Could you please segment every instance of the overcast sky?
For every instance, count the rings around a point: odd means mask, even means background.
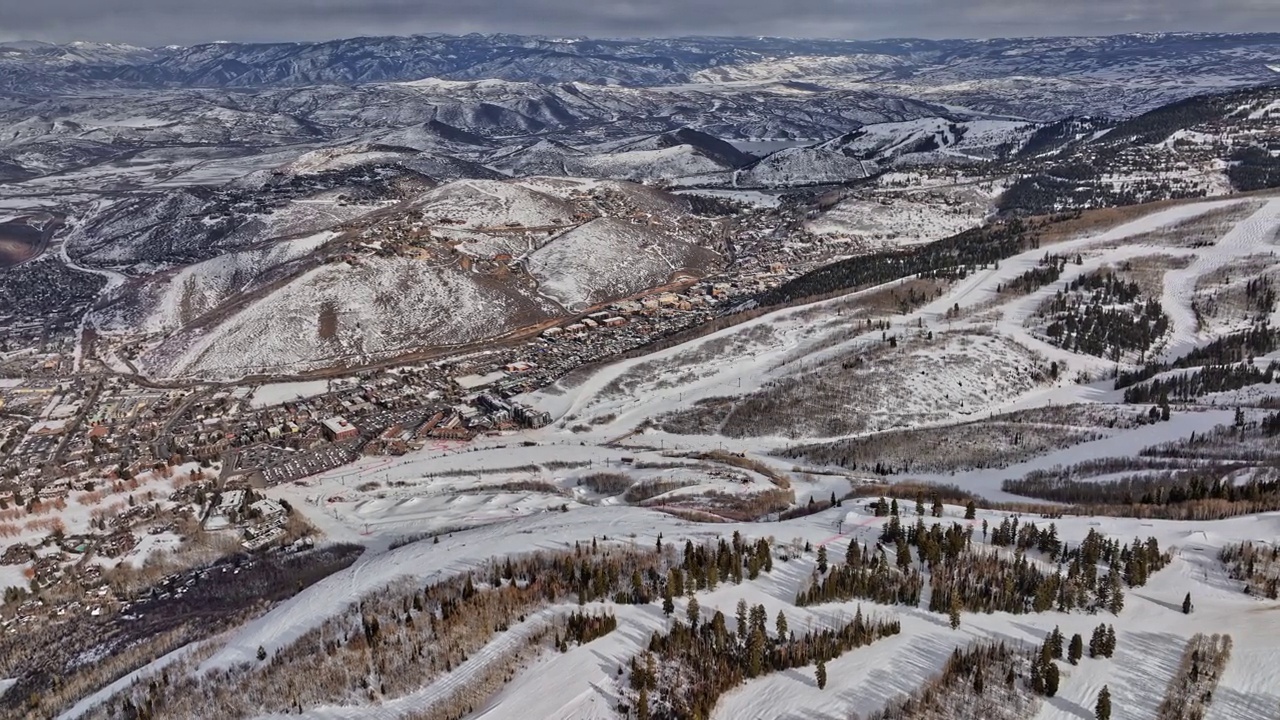
[[[504,32],[605,37],[667,36],[693,34],[855,38],[912,37],[987,37],[1033,35],[1096,35],[1143,31],[1280,31],[1280,0],[0,0],[0,40],[26,39],[52,41],[93,40],[149,45],[190,44],[220,40],[241,41],[315,40],[364,35],[402,35],[422,33]]]

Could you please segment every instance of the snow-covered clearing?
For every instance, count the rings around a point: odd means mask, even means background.
[[[330,386],[330,381],[324,380],[305,381],[265,384],[254,389],[249,405],[254,408],[261,408],[323,394],[329,392]]]

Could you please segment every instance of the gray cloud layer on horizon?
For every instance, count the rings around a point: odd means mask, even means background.
[[[862,38],[899,37],[989,37],[1035,35],[1098,35],[1144,31],[1280,31],[1280,0],[987,0],[942,2],[933,0],[418,0],[0,0],[0,39],[63,42],[78,40],[125,42],[143,45],[193,44],[218,40],[245,41],[313,40],[369,35],[492,32],[619,37],[718,35]]]

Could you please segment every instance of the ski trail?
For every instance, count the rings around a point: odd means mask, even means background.
[[[1214,245],[1197,252],[1197,258],[1187,268],[1166,272],[1161,302],[1171,321],[1173,336],[1160,359],[1166,362],[1181,356],[1210,340],[1199,332],[1197,319],[1191,304],[1194,297],[1196,282],[1202,276],[1232,264],[1247,256],[1265,253],[1275,253],[1275,248],[1269,242],[1280,225],[1280,200],[1273,198],[1247,218],[1236,225]]]

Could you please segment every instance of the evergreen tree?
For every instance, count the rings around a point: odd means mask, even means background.
[[[961,620],[961,601],[958,593],[952,595],[949,611],[950,626],[954,630],[959,628]]]
[[[745,599],[739,599],[736,609],[736,631],[739,641],[745,644],[747,638],[748,628],[748,609]]]
[[[1111,714],[1111,699],[1109,689],[1105,684],[1098,695],[1095,707],[1095,720],[1110,720]]]
[[[775,624],[777,637],[781,641],[785,640],[788,636],[788,623],[782,610],[779,610],[777,615]]]
[[[1081,634],[1077,633],[1071,639],[1068,651],[1068,661],[1073,665],[1077,665],[1083,654],[1083,642]]]
[[[825,574],[828,568],[828,560],[826,546],[824,545],[819,547],[817,557],[817,565],[819,573]]]
[[[637,720],[649,720],[650,717],[649,702],[647,687],[642,686],[640,690],[639,697],[637,703]]]
[[[257,650],[257,658],[259,661],[263,661],[267,658],[267,654],[264,647],[260,646]]]
[[[974,694],[981,696],[984,692],[984,668],[980,666],[975,668],[973,687]]]
[[[1045,666],[1043,671],[1044,681],[1044,693],[1046,697],[1054,697],[1059,687],[1059,679],[1060,681],[1059,671],[1056,664],[1050,661]]]
[[[1193,607],[1190,593],[1188,592],[1185,597],[1182,603],[1182,612],[1185,614],[1190,614]]]
[[[974,501],[970,500],[966,505],[965,515],[965,519],[972,520],[976,518],[976,505]]]
[[[819,689],[825,689],[827,682],[827,674],[825,660],[819,659],[816,669],[816,679]]]
[[[687,606],[686,615],[691,628],[696,628],[698,621],[700,608],[696,598],[690,598]]]
[[[1106,658],[1111,658],[1113,656],[1116,646],[1116,634],[1113,626],[1108,625],[1105,631],[1104,639],[1105,651]]]
[[[1124,594],[1120,582],[1119,575],[1113,566],[1112,572],[1110,574],[1107,581],[1110,587],[1108,608],[1112,614],[1118,615],[1122,611],[1124,604]]]
[[[933,497],[932,516],[938,518],[942,517],[943,509],[943,505],[939,495],[935,494]]]
[[[749,677],[756,677],[762,672],[765,647],[765,638],[763,632],[758,628],[752,629],[747,642],[747,673]]]
[[[916,512],[917,516],[922,517],[925,515],[924,497],[923,491],[918,491],[916,497]]]
[[[1095,628],[1092,634],[1089,646],[1089,653],[1091,658],[1106,657],[1105,647],[1106,649],[1106,634],[1105,625],[1100,625]]]

